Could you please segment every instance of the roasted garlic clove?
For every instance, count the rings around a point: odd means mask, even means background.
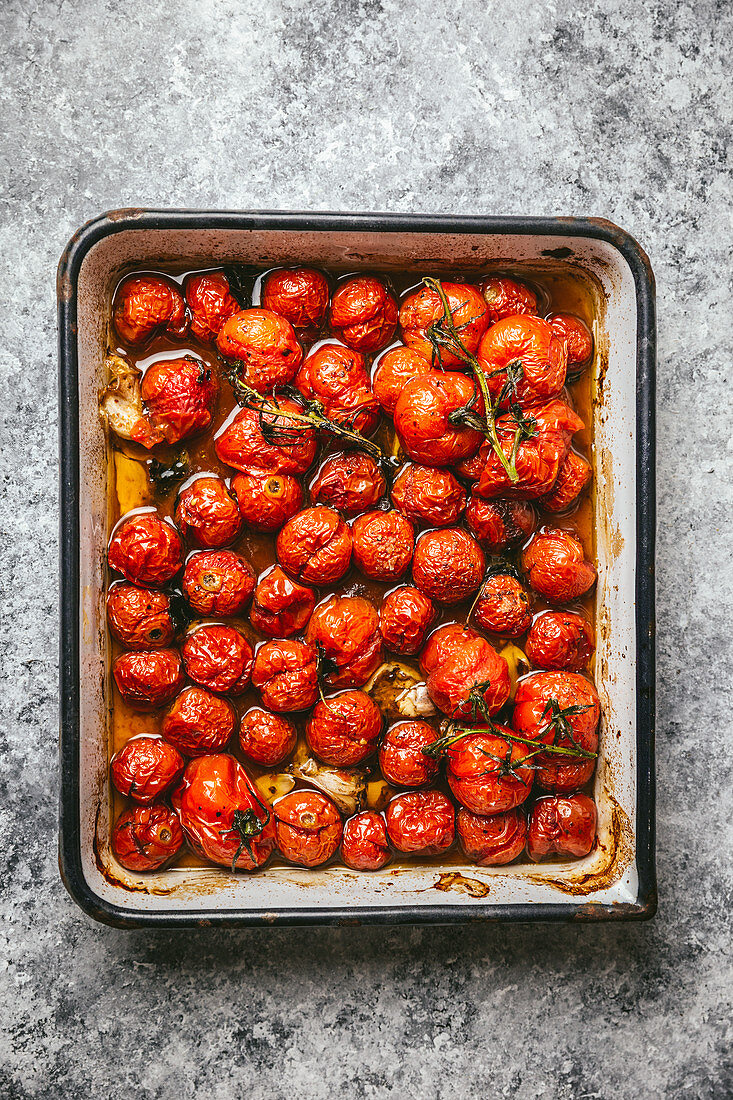
[[[366,807],[371,810],[380,811],[384,809],[390,800],[392,794],[392,790],[387,782],[381,778],[369,781],[366,785]]]
[[[372,697],[389,721],[401,718],[422,718],[434,715],[437,711],[428,694],[426,685],[418,670],[398,662],[389,662],[380,666],[364,688]]]
[[[320,790],[330,798],[344,814],[351,815],[357,812],[363,806],[365,795],[365,779],[363,773],[328,767],[310,757],[304,761],[291,763],[290,770],[293,775],[306,781]]]
[[[510,643],[500,651],[500,655],[506,660],[508,667],[510,683],[510,699],[514,699],[516,691],[518,679],[530,671],[531,665],[525,653],[517,646]]]
[[[268,802],[272,803],[278,798],[292,791],[295,786],[295,780],[292,775],[285,773],[266,773],[257,778],[254,782],[259,792]]]
[[[100,399],[100,414],[114,433],[124,439],[131,439],[133,430],[144,415],[141,394],[141,371],[118,356],[109,356],[104,364],[111,378]]]

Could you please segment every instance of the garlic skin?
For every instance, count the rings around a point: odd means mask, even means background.
[[[330,797],[342,813],[351,816],[363,807],[365,796],[365,775],[361,772],[334,768],[323,765],[311,756],[303,761],[293,762],[289,770],[292,775],[304,780]]]
[[[401,718],[423,718],[435,715],[437,711],[428,694],[426,684],[418,670],[408,665],[398,662],[387,662],[380,666],[363,689],[370,694],[388,720],[397,720]]]
[[[111,379],[102,393],[99,405],[100,415],[113,433],[124,439],[131,439],[134,427],[144,416],[141,394],[141,383],[142,373],[119,356],[109,356],[104,363]]]

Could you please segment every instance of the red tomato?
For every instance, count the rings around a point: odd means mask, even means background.
[[[404,298],[398,314],[404,343],[424,356],[427,360],[432,361],[434,354],[433,346],[427,337],[427,330],[429,326],[441,320],[446,314],[438,291],[425,286]],[[470,352],[475,352],[488,324],[488,312],[486,303],[477,289],[472,286],[441,281],[442,288],[448,302],[453,324],[465,348]],[[444,367],[460,364],[461,358],[442,348],[440,358],[435,357],[435,362],[441,362]]]
[[[234,616],[248,603],[255,585],[254,572],[248,562],[238,554],[228,550],[201,551],[189,557],[185,566],[182,581],[183,593],[192,609],[201,615]]]
[[[567,367],[567,354],[564,340],[556,335],[550,325],[541,318],[517,314],[498,321],[487,331],[480,344],[477,355],[480,364],[486,376],[490,392],[496,396],[500,395],[507,381],[508,364],[521,363],[522,373],[514,388],[501,399],[506,406],[511,398],[523,405],[536,404],[558,395],[564,386]]]
[[[378,616],[374,607],[366,600],[360,597],[332,596],[315,609],[306,629],[306,640],[313,646],[321,645],[325,658],[335,663],[337,669],[326,676],[327,682],[334,686],[359,687],[366,683],[382,661],[382,642],[378,627]]]
[[[592,478],[592,469],[587,460],[570,449],[567,454],[561,466],[556,480],[550,493],[542,498],[540,502],[543,508],[547,511],[555,513],[566,511],[577,501],[581,493]]]
[[[347,867],[360,871],[371,871],[380,869],[388,863],[391,857],[384,816],[373,811],[365,811],[352,816],[344,826],[341,848],[341,858]]]
[[[111,759],[111,775],[113,783],[119,792],[142,804],[151,804],[166,791],[182,772],[184,764],[183,758],[176,748],[158,735],[140,735],[130,738],[122,748]]]
[[[488,306],[488,325],[493,325],[500,320],[518,315],[537,315],[537,296],[528,286],[513,279],[503,276],[489,276],[480,281],[479,288]]]
[[[226,321],[241,309],[240,305],[231,294],[228,280],[222,272],[206,272],[188,276],[184,286],[186,301],[191,315],[190,330],[192,335],[203,342],[209,343],[213,342]]]
[[[531,860],[538,861],[550,854],[580,858],[589,854],[594,845],[597,823],[597,813],[595,803],[587,795],[575,794],[569,797],[545,797],[538,799],[531,811],[527,841],[527,851]]]
[[[179,804],[181,824],[188,841],[195,852],[214,863],[245,871],[257,870],[266,863],[275,846],[275,824],[269,811],[261,800],[243,767],[229,754],[204,755],[189,762],[175,800]]]
[[[181,653],[188,677],[194,682],[217,694],[240,695],[249,685],[253,661],[252,647],[244,636],[232,627],[222,624],[209,624],[198,627],[189,634],[182,647]]]
[[[182,687],[184,682],[184,675],[179,654],[175,649],[160,649],[156,650],[122,653],[113,663],[113,673],[116,684],[122,698],[134,709],[145,711],[155,709],[170,702]]]
[[[379,749],[379,765],[383,776],[388,782],[397,787],[419,787],[428,783],[438,774],[439,762],[421,751],[438,740],[436,732],[427,722],[416,720],[398,722],[387,730]]]
[[[277,564],[261,577],[255,590],[250,616],[250,621],[255,629],[272,637],[285,637],[301,632],[311,616],[315,603],[315,596],[313,590],[291,580]]]
[[[177,531],[171,524],[162,520],[155,510],[132,513],[125,518],[115,527],[109,544],[108,559],[110,568],[122,574],[130,583],[153,587],[162,587],[178,572],[182,563],[183,546]]]
[[[405,385],[414,378],[428,374],[432,371],[431,363],[422,355],[410,348],[401,345],[387,350],[375,363],[372,379],[372,388],[383,410],[392,417],[400,394]]]
[[[239,739],[241,751],[250,759],[256,763],[268,767],[280,764],[293,752],[297,741],[297,733],[293,725],[284,718],[257,707],[252,707],[243,715],[240,726]]]
[[[581,596],[592,587],[596,579],[596,571],[593,565],[585,559],[584,549],[578,537],[571,531],[544,527],[535,534],[522,555],[522,565],[532,587],[537,593],[554,602],[565,603]]]
[[[232,487],[237,497],[241,514],[249,528],[261,531],[277,531],[302,508],[303,492],[300,482],[292,475],[282,474],[239,473],[233,478]]]
[[[415,548],[412,573],[415,586],[426,596],[441,603],[452,604],[462,601],[478,589],[483,577],[485,566],[485,557],[478,543],[468,534],[460,528],[447,528],[437,531],[424,532],[418,539]]]
[[[396,796],[389,804],[386,813],[387,834],[392,845],[400,852],[420,856],[434,856],[443,854],[452,847],[455,837],[455,810],[449,799],[439,790],[413,791]]]
[[[393,483],[392,498],[395,507],[413,522],[431,527],[453,525],[458,521],[466,503],[466,492],[450,471],[417,464],[408,464],[400,473]]]
[[[311,502],[331,507],[348,517],[353,517],[375,506],[384,494],[386,486],[384,477],[374,459],[358,450],[329,456],[321,467],[310,487]]]
[[[291,269],[278,269],[267,274],[263,280],[261,296],[261,306],[287,319],[294,329],[301,331],[318,330],[324,322],[329,300],[329,286],[326,277],[319,271],[304,266]]]
[[[221,478],[213,476],[202,476],[197,478],[180,492],[175,506],[175,521],[181,532],[191,543],[203,549],[218,549],[235,541],[241,529],[241,518],[238,506]]]
[[[512,575],[498,573],[488,578],[482,588],[474,609],[474,619],[482,629],[493,633],[516,638],[527,632],[531,624],[531,605],[529,595],[519,582]]]
[[[453,424],[449,418],[452,414],[474,402],[474,384],[469,378],[456,372],[433,371],[407,383],[400,393],[394,412],[394,424],[403,450],[412,459],[425,465],[439,467],[452,464],[470,456],[477,450],[483,438],[479,432],[471,428]]]
[[[188,355],[181,358],[160,360],[152,364],[145,372],[141,386],[141,395],[154,430],[152,434],[147,432],[147,439],[137,440],[147,446],[163,441],[170,444],[203,432],[211,425],[219,391],[218,382],[207,365],[192,356]]]
[[[436,615],[432,602],[415,588],[408,586],[403,586],[391,592],[386,596],[379,613],[379,629],[385,644],[392,652],[402,654],[414,654],[420,650],[427,632]]]
[[[134,806],[122,812],[115,823],[111,837],[112,852],[119,863],[128,870],[139,872],[158,870],[177,855],[183,844],[183,833],[178,817],[174,811],[162,803],[147,806]]]
[[[556,314],[548,317],[547,321],[557,336],[565,340],[567,352],[568,364],[574,366],[585,366],[591,358],[593,353],[593,337],[588,327],[583,321],[571,314]]]
[[[315,867],[328,861],[335,853],[341,840],[343,829],[341,817],[335,805],[322,794],[309,790],[299,790],[286,795],[277,801],[273,809],[276,819],[277,846],[283,857],[294,864],[306,867]]]
[[[118,334],[124,342],[131,346],[141,346],[156,333],[162,331],[174,337],[182,337],[186,334],[188,323],[184,299],[175,283],[159,275],[128,276],[117,288],[113,306],[113,323]]]
[[[299,580],[315,584],[330,584],[340,579],[349,569],[352,551],[352,536],[349,528],[341,516],[332,509],[318,506],[302,511],[288,521],[278,535],[276,546],[278,559],[286,571]]]
[[[510,684],[507,661],[498,654],[486,639],[479,635],[467,640],[457,632],[444,639],[440,647],[444,655],[440,664],[427,674],[427,690],[436,707],[453,718],[471,717],[473,710],[469,697],[472,690],[479,689],[491,715],[496,714],[509,698]]]
[[[470,531],[483,547],[491,552],[497,552],[524,541],[536,528],[536,514],[531,504],[521,500],[487,500],[471,494],[466,510],[465,519]]]
[[[470,643],[482,638],[479,632],[468,626],[458,623],[449,623],[438,628],[431,635],[420,657],[420,667],[422,672],[425,677]]]
[[[565,672],[537,672],[522,678],[517,688],[512,725],[516,732],[522,736],[567,749],[581,749],[594,754],[598,745],[597,731],[600,713],[598,694],[590,681],[577,674]],[[562,792],[575,790],[590,780],[595,768],[595,760],[591,758],[580,758],[548,752],[535,758],[537,782],[541,789]],[[566,713],[568,708],[583,708],[577,713]]]
[[[141,588],[122,580],[110,586],[107,597],[107,618],[112,634],[129,649],[151,649],[168,647],[175,636],[175,627],[170,611],[169,597],[163,593]]]
[[[278,712],[286,712],[304,710],[312,707],[318,696],[316,653],[311,646],[295,640],[280,640],[264,643],[257,651],[252,674],[253,685],[259,689],[265,708]]]
[[[323,763],[339,767],[352,767],[362,762],[375,751],[382,728],[382,715],[377,705],[365,692],[357,690],[345,690],[317,703],[306,727],[306,739],[311,750]]]
[[[189,686],[179,694],[163,720],[162,729],[164,737],[184,755],[194,757],[223,750],[230,740],[237,726],[237,716],[231,704],[198,686]]]
[[[302,414],[302,407],[290,398],[277,397],[278,414],[244,407],[237,412],[233,419],[224,425],[215,438],[215,451],[220,461],[245,473],[256,472],[263,474],[303,474],[314,460],[318,448],[315,430],[304,426],[287,414]],[[275,433],[275,441],[268,441],[262,433],[261,422],[269,433]]]
[[[497,732],[489,731],[469,734],[447,748],[447,776],[449,785],[455,797],[470,811],[481,816],[502,813],[526,802],[533,784],[533,772],[530,766],[521,766],[531,750],[526,746],[506,740],[499,734],[512,732],[501,726],[495,726]]]
[[[365,358],[360,352],[336,343],[324,343],[313,349],[303,363],[294,382],[305,398],[321,402],[325,414],[330,420],[367,435],[373,431],[379,421],[380,413],[379,403],[372,392]]]
[[[514,861],[524,849],[527,832],[527,822],[523,809],[516,807],[502,813],[486,816],[478,815],[461,806],[457,814],[456,825],[461,848],[468,859],[482,866],[494,866],[505,865]]]
[[[303,359],[303,350],[289,321],[267,309],[252,308],[240,311],[227,319],[217,335],[216,346],[223,357],[241,364],[241,375],[242,381],[263,395],[293,380]]]
[[[535,668],[550,670],[563,670],[579,672],[586,668],[595,648],[594,632],[590,623],[582,616],[572,612],[546,611],[539,614],[532,623],[524,648],[527,656]]]
[[[411,522],[398,512],[371,511],[356,518],[352,525],[353,553],[355,564],[364,575],[372,579],[386,582],[396,580],[406,572],[412,558],[414,545],[414,531]]]
[[[367,352],[375,352],[389,344],[396,332],[398,311],[395,299],[381,280],[367,275],[353,276],[340,284],[332,299],[329,314],[329,323],[332,330],[348,347]]]

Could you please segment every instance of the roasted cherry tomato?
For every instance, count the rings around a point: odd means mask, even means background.
[[[112,634],[129,649],[150,649],[167,647],[174,638],[176,630],[171,614],[169,597],[161,592],[140,588],[123,580],[110,586],[107,597],[107,618]]]
[[[476,814],[462,806],[457,813],[456,826],[461,848],[468,859],[482,866],[494,866],[505,865],[515,860],[524,849],[527,833],[527,821],[523,810],[519,806],[501,813],[486,816]]]
[[[302,332],[319,330],[324,322],[329,300],[329,285],[325,276],[319,271],[304,266],[290,269],[280,269],[269,272],[262,281],[261,306],[287,319],[295,330]]]
[[[184,755],[194,757],[223,750],[230,740],[237,726],[236,712],[229,702],[212,694],[199,686],[189,686],[179,694],[163,720],[162,729],[164,737]]]
[[[386,486],[384,477],[374,459],[358,450],[329,456],[322,465],[310,487],[311,499],[315,503],[330,507],[350,518],[374,507],[384,494]]]
[[[179,654],[174,648],[124,653],[117,657],[113,664],[113,675],[121,696],[130,706],[137,710],[150,710],[169,703],[182,688],[184,681],[184,674]]]
[[[222,462],[245,473],[254,472],[265,474],[303,474],[314,460],[317,448],[316,433],[287,414],[302,415],[302,407],[291,399],[277,396],[278,413],[243,407],[220,431],[215,438],[216,454]],[[267,439],[263,433],[261,424],[269,435]],[[274,399],[268,399],[268,406],[273,405]]]
[[[243,715],[240,726],[239,739],[241,751],[250,759],[256,763],[268,767],[280,764],[293,752],[297,741],[297,733],[293,725],[285,718],[257,707],[252,707]]]
[[[478,348],[477,357],[486,377],[490,392],[496,396],[501,396],[501,404],[507,405],[512,399],[523,405],[533,405],[559,395],[564,385],[567,367],[567,354],[564,340],[558,337],[547,322],[537,317],[518,315],[499,320],[484,335]]]
[[[437,735],[434,729],[426,722],[418,720],[412,721],[400,721],[388,729],[379,747],[379,765],[383,776],[388,782],[397,787],[419,787],[428,783],[437,775],[439,762],[422,751],[437,740]]]
[[[303,500],[303,489],[297,478],[288,474],[239,473],[233,478],[232,487],[237,497],[241,514],[248,527],[254,530],[267,531],[278,530],[301,509]]]
[[[319,345],[307,356],[295,379],[295,384],[304,397],[321,403],[325,414],[329,419],[364,434],[370,434],[376,427],[380,417],[379,403],[372,391],[365,358],[360,352],[336,343],[328,342]]]
[[[279,640],[264,643],[257,652],[252,673],[252,683],[259,689],[265,708],[279,713],[309,709],[314,704],[318,696],[316,652],[311,646],[295,640]]]
[[[432,369],[430,362],[424,356],[410,348],[401,345],[387,350],[375,363],[372,379],[372,388],[383,410],[392,417],[400,394],[405,385],[414,378],[430,373]]]
[[[111,759],[111,775],[113,783],[119,792],[142,804],[151,804],[166,791],[182,772],[184,764],[183,758],[176,748],[158,735],[139,735],[130,738]]]
[[[562,670],[579,672],[586,669],[595,648],[595,638],[592,626],[584,617],[573,612],[557,611],[545,611],[536,616],[531,626],[524,648],[527,656],[535,668],[549,670]]]
[[[275,846],[275,824],[270,812],[260,799],[244,768],[229,754],[204,755],[188,762],[181,785],[176,792],[174,802],[179,808],[181,824],[188,841],[195,852],[214,863],[245,871],[256,870],[267,862]]]
[[[194,682],[215,693],[237,695],[245,691],[250,681],[253,661],[252,647],[244,636],[232,627],[222,624],[208,624],[196,628],[188,635],[181,649],[181,653],[188,677]]]
[[[446,750],[447,762],[447,779],[452,792],[461,804],[474,813],[482,816],[502,813],[522,804],[529,796],[533,782],[533,768],[521,765],[531,751],[527,746],[509,741],[501,736],[502,732],[511,733],[505,727],[497,726],[491,731],[471,733],[459,739]]]
[[[433,345],[428,338],[427,328],[445,318],[445,309],[440,296],[435,289],[425,286],[405,297],[399,311],[399,319],[404,343],[417,351],[430,361],[439,362],[445,367],[461,364],[461,358],[442,346],[439,359],[435,353]],[[464,284],[440,282],[447,300],[453,323],[463,345],[470,352],[475,352],[488,324],[488,309],[483,297],[475,287]]]
[[[371,603],[361,597],[333,596],[315,608],[306,631],[306,640],[313,646],[321,646],[326,661],[335,664],[336,670],[326,674],[326,681],[334,686],[363,686],[381,663],[382,653],[382,642],[378,627],[378,615]]]
[[[527,840],[527,851],[531,860],[538,861],[548,855],[556,853],[562,856],[584,857],[590,853],[594,844],[597,825],[597,809],[592,799],[583,794],[575,794],[568,797],[547,796],[538,799],[531,811]]]
[[[533,589],[541,595],[554,602],[564,603],[580,597],[592,587],[596,579],[596,571],[593,565],[585,559],[584,549],[577,535],[570,531],[545,527],[536,533],[522,554],[522,565]]]
[[[446,714],[454,718],[469,718],[476,710],[470,693],[480,693],[491,715],[496,714],[509,698],[510,682],[507,662],[482,635],[466,638],[466,633],[457,631],[450,634],[447,631],[441,643],[433,643],[433,652],[441,652],[441,661],[427,673],[427,690],[435,705]]]
[[[413,522],[431,527],[453,525],[458,521],[466,503],[466,492],[455,477],[447,470],[416,464],[409,464],[400,473],[393,483],[392,498],[395,507]]]
[[[345,823],[341,845],[341,857],[345,865],[353,870],[364,871],[378,870],[386,865],[391,857],[385,822],[383,815],[373,811],[364,811],[353,816]]]
[[[242,523],[239,509],[222,479],[215,476],[203,476],[197,478],[180,492],[175,506],[175,521],[183,535],[192,543],[203,549],[217,549],[232,543],[238,536]]]
[[[576,502],[584,488],[588,485],[592,478],[592,468],[585,458],[570,449],[567,454],[559,470],[557,478],[550,493],[542,498],[540,502],[545,510],[554,513],[564,512]]]
[[[449,465],[468,457],[476,452],[483,438],[477,430],[451,422],[450,416],[475,402],[474,384],[467,376],[454,372],[432,371],[407,383],[400,393],[394,412],[394,422],[403,450],[411,459],[425,465],[439,467]]]
[[[443,854],[452,847],[455,837],[455,810],[450,800],[439,790],[413,791],[396,796],[389,804],[386,811],[386,826],[390,842],[399,852],[420,856],[434,856]]]
[[[293,380],[303,359],[303,350],[289,321],[268,309],[253,308],[240,311],[227,319],[216,337],[216,346],[223,357],[241,364],[241,380],[259,393],[265,394]]]
[[[489,276],[480,281],[479,288],[487,304],[489,325],[493,325],[500,320],[518,315],[537,315],[537,296],[529,287],[522,283],[510,278],[502,276]]]
[[[509,574],[497,573],[488,578],[482,587],[473,612],[476,623],[484,630],[509,637],[518,637],[526,633],[531,624],[531,605],[529,595],[518,580]]]
[[[491,552],[497,552],[522,542],[532,534],[536,526],[536,514],[531,504],[520,500],[496,500],[490,501],[471,494],[466,510],[465,519],[470,531],[483,547]]]
[[[382,728],[382,715],[376,703],[365,692],[351,689],[343,691],[318,702],[306,726],[306,739],[311,750],[323,763],[339,767],[352,767],[362,762],[375,751]]]
[[[479,474],[475,490],[479,495],[489,498],[498,496],[530,499],[545,495],[554,485],[568,450],[570,437],[584,426],[582,421],[572,409],[561,401],[553,401],[545,405],[532,408],[528,413],[534,421],[533,436],[516,441],[517,424],[512,413],[496,420],[497,438],[507,461],[514,457],[518,480],[512,480],[492,447],[487,443],[480,448],[486,462]]]
[[[183,593],[192,609],[201,615],[231,616],[237,614],[248,602],[255,587],[255,577],[252,568],[244,558],[230,550],[213,550],[199,552],[189,557],[185,566],[182,581]]]
[[[154,510],[134,513],[123,519],[115,528],[109,544],[108,559],[110,568],[122,574],[130,583],[153,587],[163,587],[181,568],[183,549],[178,532],[170,523],[164,522]]]
[[[481,634],[471,627],[458,623],[449,623],[438,628],[431,634],[420,656],[419,662],[422,673],[426,676],[458,652],[467,644],[481,638]]]
[[[191,334],[203,342],[209,343],[213,342],[226,321],[242,308],[232,295],[227,277],[221,272],[205,272],[191,275],[186,279],[184,288],[186,300],[191,317],[190,326]]]
[[[359,275],[345,280],[334,293],[329,312],[329,326],[346,346],[366,352],[375,352],[386,346],[393,339],[397,324],[398,311],[395,299],[381,280],[367,275]]]
[[[352,551],[352,536],[349,528],[341,516],[333,509],[317,506],[302,511],[288,521],[278,535],[276,546],[277,556],[284,569],[297,579],[314,584],[330,584],[340,579],[349,569]]]
[[[113,306],[113,323],[118,334],[124,342],[131,346],[142,345],[157,332],[164,331],[173,337],[182,337],[187,333],[188,321],[184,299],[175,283],[159,275],[135,275],[124,279],[117,289]]]
[[[210,368],[192,356],[188,355],[181,358],[160,360],[152,364],[145,372],[141,386],[141,393],[149,419],[158,438],[150,438],[150,444],[163,441],[170,444],[203,432],[211,425],[219,391],[219,385]]]
[[[524,677],[517,687],[512,725],[519,735],[567,750],[595,753],[598,745],[598,728],[600,709],[598,694],[590,681],[578,674],[566,672],[536,672]],[[567,754],[548,752],[534,758],[538,786],[545,790],[561,792],[576,790],[589,780],[595,769],[595,757],[578,758]]]
[[[111,837],[112,852],[119,863],[128,870],[139,872],[158,870],[177,855],[183,844],[184,837],[177,814],[162,802],[148,806],[134,806],[122,812],[115,823]]]
[[[583,321],[571,314],[555,314],[547,318],[548,323],[559,338],[564,339],[566,344],[568,365],[578,368],[587,365],[593,354],[593,337],[588,327]]]
[[[361,572],[369,578],[385,582],[396,580],[406,572],[412,558],[414,545],[414,531],[411,522],[397,511],[372,511],[356,518],[352,524],[353,554],[355,563]]]
[[[292,580],[276,564],[259,581],[255,590],[250,616],[250,621],[255,629],[272,637],[285,637],[301,632],[306,626],[315,605],[315,596],[313,590]]]
[[[306,867],[313,867],[323,864],[335,854],[341,840],[343,828],[341,817],[335,805],[322,794],[309,790],[299,790],[286,795],[277,801],[273,808],[276,821],[277,846],[283,857],[292,863]]]
[[[413,654],[418,652],[422,647],[426,634],[436,615],[435,609],[431,601],[414,587],[404,586],[389,593],[382,604],[379,614],[379,629],[385,644],[392,652],[402,654]]]
[[[462,601],[478,589],[483,577],[485,565],[485,557],[478,543],[466,532],[459,528],[446,528],[441,530],[424,532],[418,539],[415,548],[412,571],[414,584],[423,594],[440,603],[453,604]]]

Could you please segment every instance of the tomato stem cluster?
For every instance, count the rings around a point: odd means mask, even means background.
[[[236,865],[242,850],[246,850],[252,862],[256,865],[257,861],[252,850],[251,842],[256,836],[260,835],[270,819],[270,812],[263,806],[265,816],[264,820],[258,818],[253,809],[241,810],[234,810],[231,828],[219,831],[222,836],[236,834],[240,841],[232,860],[232,872],[236,872]]]

